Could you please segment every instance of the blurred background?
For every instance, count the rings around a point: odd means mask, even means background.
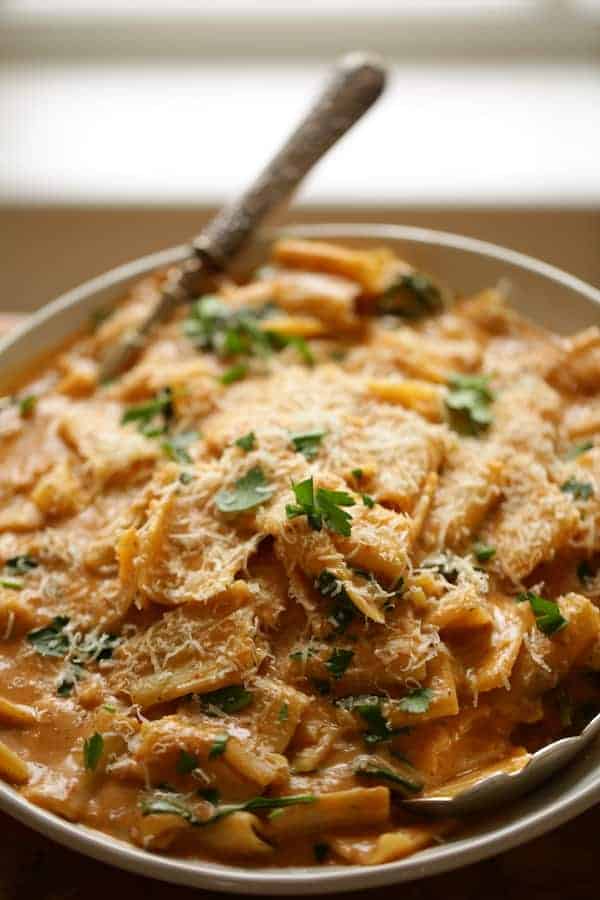
[[[147,252],[179,242],[197,232],[212,210],[254,176],[309,102],[330,62],[345,50],[366,49],[380,53],[395,66],[385,98],[331,154],[306,183],[289,220],[371,220],[425,225],[481,237],[542,257],[600,286],[600,0],[413,0],[305,0],[298,2],[255,0],[198,0],[194,2],[57,0],[0,0],[0,224],[4,309],[30,309],[105,269]]]

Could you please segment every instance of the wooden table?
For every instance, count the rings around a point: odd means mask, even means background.
[[[343,895],[349,898],[404,900],[524,900],[595,900],[600,894],[600,883],[597,854],[600,849],[600,806],[547,835],[502,855],[463,869],[405,885]],[[226,896],[220,894],[172,886],[123,872],[86,858],[53,843],[0,814],[0,900],[193,900],[200,900]]]

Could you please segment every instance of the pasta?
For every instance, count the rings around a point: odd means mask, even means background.
[[[35,804],[155,852],[263,866],[389,863],[453,837],[461,822],[419,820],[402,802],[408,797],[454,789],[496,770],[515,771],[540,746],[583,727],[600,705],[600,329],[593,327],[566,339],[546,332],[514,312],[500,289],[460,298],[386,249],[360,250],[321,242],[282,240],[273,247],[271,259],[244,285],[217,278],[214,293],[199,298],[156,332],[131,369],[110,384],[98,383],[101,356],[154,304],[166,272],[144,280],[109,315],[100,310],[93,324],[0,402],[0,776]]]

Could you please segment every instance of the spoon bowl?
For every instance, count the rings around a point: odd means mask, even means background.
[[[533,790],[567,765],[600,734],[600,714],[597,714],[579,735],[567,737],[554,742],[529,755],[516,757],[513,765],[477,780],[469,787],[455,792],[446,787],[404,801],[404,805],[419,813],[435,816],[461,816],[483,811],[489,808],[496,808],[515,800]]]

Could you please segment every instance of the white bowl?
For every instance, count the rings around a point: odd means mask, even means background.
[[[596,743],[558,776],[522,800],[467,826],[459,837],[395,863],[368,867],[325,866],[278,869],[244,868],[197,861],[193,862],[151,854],[86,827],[68,822],[27,802],[12,788],[0,782],[0,809],[57,842],[115,866],[174,883],[217,890],[263,895],[318,894],[367,888],[413,880],[478,861],[533,838],[565,822],[600,801],[600,741]],[[386,225],[335,225],[286,227],[285,233],[303,237],[344,240],[348,244],[368,245],[386,243],[417,266],[436,275],[462,293],[495,284],[501,277],[511,280],[513,305],[540,323],[564,334],[600,321],[600,291],[551,266],[507,249],[464,237],[417,228]],[[187,251],[182,246],[124,265],[78,287],[40,310],[13,334],[0,343],[0,391],[41,355],[56,348],[69,336],[89,322],[92,311],[104,308],[121,295],[128,284],[154,269],[180,261]]]

